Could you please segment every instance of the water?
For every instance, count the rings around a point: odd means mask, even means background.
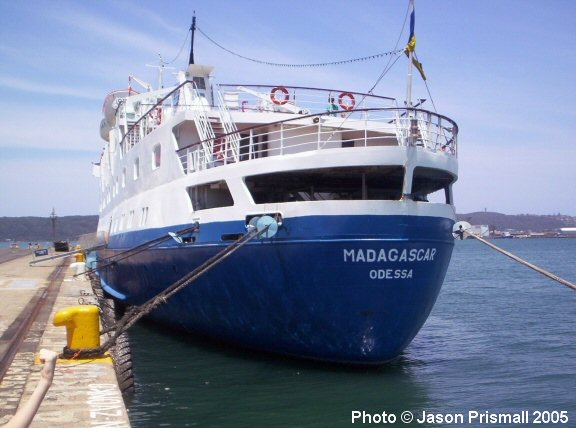
[[[34,249],[38,247],[41,248],[48,248],[53,247],[53,242],[39,241],[10,241],[6,240],[4,241],[0,241],[0,250],[6,249],[10,249],[12,244],[16,244],[18,249]]]
[[[187,337],[175,336],[149,325],[136,326],[132,331],[134,369],[137,391],[128,407],[134,427],[335,427],[370,426],[368,419],[352,421],[352,411],[374,414],[371,425],[383,425],[381,413],[386,412],[387,426],[414,426],[425,427],[464,426],[492,427],[531,426],[540,410],[544,422],[567,415],[568,422],[564,424],[543,423],[534,426],[576,426],[576,293],[475,241],[457,242],[444,286],[434,310],[421,332],[400,358],[383,367],[363,369],[324,365],[245,352]],[[572,282],[576,282],[576,239],[494,240],[498,245]],[[421,419],[424,411],[465,418],[463,423],[401,423],[400,416],[406,410],[411,411],[416,419]],[[507,424],[489,421],[490,415],[512,414],[527,410],[530,423]],[[468,422],[469,411],[476,411],[487,420]]]

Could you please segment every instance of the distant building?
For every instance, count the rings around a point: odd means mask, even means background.
[[[563,227],[565,228],[561,228],[560,230],[562,234],[575,234],[576,236],[576,227]]]
[[[487,225],[472,225],[468,231],[480,237],[487,238],[489,237],[489,226]]]

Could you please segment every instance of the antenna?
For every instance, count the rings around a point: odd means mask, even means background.
[[[158,68],[158,89],[163,88],[163,72],[165,68],[172,69],[175,67],[166,67],[164,62],[160,53],[158,53],[159,61],[159,65],[151,64],[146,64],[147,67]]]
[[[194,54],[193,50],[194,46],[194,36],[196,28],[196,23],[195,10],[193,13],[192,23],[190,28],[191,34],[191,44],[190,48],[189,65],[194,64]]]

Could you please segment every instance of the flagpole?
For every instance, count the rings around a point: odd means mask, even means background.
[[[412,88],[413,66],[413,53],[415,45],[415,36],[414,31],[415,21],[414,0],[410,0],[409,6],[410,18],[410,29],[409,40],[406,48],[408,55],[408,67],[407,82],[406,101],[406,105],[409,109],[412,105]]]
[[[413,67],[412,58],[413,54],[412,51],[409,51],[408,60],[409,58],[408,65],[407,82],[406,101],[406,105],[408,108],[412,107],[412,89]]]

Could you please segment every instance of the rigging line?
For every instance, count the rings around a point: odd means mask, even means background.
[[[427,80],[423,79],[427,92],[433,107],[435,113],[438,113],[432,96],[428,84]],[[413,54],[416,60],[416,61],[420,62],[419,61],[414,51]]]
[[[189,35],[191,32],[191,30],[189,29],[186,34],[186,36],[179,50],[174,59],[168,62],[163,61],[160,57],[160,61],[163,66],[164,65],[169,65],[173,63],[178,59],[187,43]]]
[[[373,86],[368,92],[370,95],[372,92],[387,73],[394,65],[397,61],[400,56],[398,56],[391,65],[392,57],[389,58],[388,62],[384,68],[384,70],[379,77],[376,82]],[[408,5],[403,23],[394,48],[394,52],[398,50],[398,46],[404,32],[408,18],[410,9],[410,3]]]
[[[433,107],[435,113],[439,113],[438,112],[436,107],[432,96],[427,82],[428,81],[424,80],[424,83],[426,87],[427,91],[428,94]]]
[[[336,126],[330,135],[327,139],[323,146],[329,142],[333,137],[337,131],[341,130],[344,125],[350,116],[351,116],[352,112],[348,112],[343,118],[343,119],[338,126]],[[376,83],[368,93],[370,94],[387,72],[391,69],[401,56],[399,54],[394,60],[390,66],[386,69],[384,71],[379,78]],[[366,99],[367,95],[364,95],[359,102],[360,104]],[[403,52],[403,50],[400,51]]]
[[[379,83],[388,72],[395,64],[401,56],[397,54],[394,59],[390,56],[386,65],[383,71],[380,75],[376,82],[372,87],[367,93],[372,94],[374,90]],[[405,29],[410,9],[410,4],[407,9],[402,27],[397,39],[396,43],[392,52],[404,52],[404,49],[397,49]],[[337,126],[328,138],[326,142],[330,141],[334,136],[336,131],[341,129],[352,113],[348,113],[338,127]],[[364,95],[358,104],[361,104],[365,100],[366,96]]]
[[[384,70],[379,77],[376,82],[373,86],[368,92],[370,95],[376,87],[385,76],[392,68],[395,64],[401,57],[402,56],[397,56],[393,62],[386,68]]]
[[[336,65],[340,65],[348,63],[370,60],[386,56],[393,56],[403,52],[403,50],[399,50],[380,53],[368,56],[344,60],[321,63],[300,64],[278,63],[260,60],[244,56],[230,50],[221,45],[211,38],[198,27],[197,28],[198,31],[211,42],[223,50],[233,55],[246,60],[257,63],[272,66],[297,68],[318,67]]]

